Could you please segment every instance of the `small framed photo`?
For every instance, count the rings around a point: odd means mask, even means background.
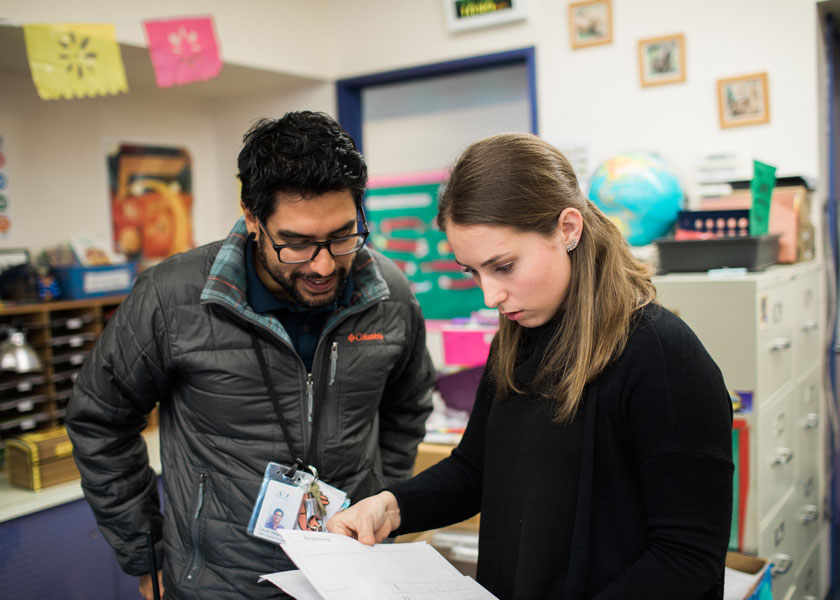
[[[682,82],[686,80],[685,63],[685,41],[683,33],[639,40],[638,44],[640,79],[642,87]]]
[[[727,128],[765,123],[769,122],[768,78],[766,71],[742,76],[719,79],[717,85],[720,127]]]
[[[458,31],[496,25],[526,19],[526,8],[527,0],[497,0],[490,2],[483,0],[443,0],[445,18],[447,26],[450,31]]]
[[[612,29],[611,0],[587,0],[579,2],[572,2],[569,6],[569,16],[570,38],[572,48],[581,48],[612,43]]]

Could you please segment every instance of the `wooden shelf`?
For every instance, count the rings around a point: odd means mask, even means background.
[[[57,301],[5,306],[0,309],[0,325],[10,325],[20,329],[25,333],[27,341],[39,355],[44,369],[40,372],[21,374],[9,371],[0,372],[0,448],[4,447],[2,441],[23,433],[63,425],[66,406],[76,375],[108,320],[126,296],[119,295],[92,299]]]

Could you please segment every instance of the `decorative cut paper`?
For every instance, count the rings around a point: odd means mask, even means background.
[[[129,91],[123,64],[113,25],[107,24],[31,24],[23,26],[27,52],[34,84],[40,97],[45,100],[106,96]]]
[[[220,73],[222,67],[212,17],[186,19],[149,21],[144,22],[151,58],[155,71],[158,87],[168,87],[212,79]]]

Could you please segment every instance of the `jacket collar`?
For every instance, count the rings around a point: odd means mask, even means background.
[[[260,314],[254,311],[247,300],[247,270],[245,264],[245,254],[248,238],[244,217],[240,217],[234,225],[219,249],[201,293],[201,304],[215,303],[224,305],[247,320],[271,330],[285,340],[290,341],[289,337],[278,320],[270,314]],[[365,247],[358,252],[353,268],[354,287],[349,305],[340,307],[330,316],[325,324],[325,330],[339,321],[345,315],[373,302],[389,297],[390,293],[387,283],[372,255]]]

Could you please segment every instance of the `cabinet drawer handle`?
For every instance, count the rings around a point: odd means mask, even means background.
[[[801,600],[818,600],[816,596],[810,595],[806,595],[808,596],[803,596]]]
[[[793,458],[793,451],[789,448],[781,447],[776,449],[776,452],[772,459],[771,464],[773,466],[779,466],[784,465],[790,463]]]
[[[789,571],[793,564],[793,560],[789,555],[781,553],[773,554],[771,559],[774,564],[771,570],[772,576],[783,575]]]
[[[801,329],[804,332],[815,331],[818,327],[818,322],[815,320],[809,320],[802,324]]]
[[[801,523],[806,524],[814,522],[819,518],[819,508],[815,505],[806,505],[802,507],[799,519]]]
[[[772,352],[780,352],[789,349],[791,345],[791,340],[786,338],[777,338],[771,342],[769,349]]]
[[[811,412],[807,414],[806,420],[803,425],[803,429],[808,430],[814,429],[818,427],[819,423],[819,414]]]

